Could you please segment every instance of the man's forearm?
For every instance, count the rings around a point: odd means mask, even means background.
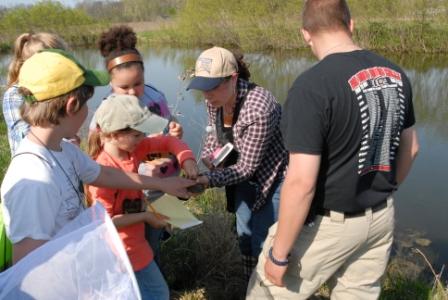
[[[314,196],[320,163],[320,155],[315,155],[295,153],[290,153],[288,169],[282,189],[281,194],[278,226],[273,248],[273,254],[276,259],[286,259],[294,243],[302,228],[307,216]]]
[[[282,260],[286,259],[291,250],[296,239],[302,229],[309,211],[310,205],[314,195],[314,189],[312,190],[306,188],[292,181],[292,182],[285,181],[281,193],[281,197],[278,226],[273,248],[273,254],[275,258]]]
[[[401,135],[400,144],[399,151],[398,149],[397,163],[396,180],[398,185],[404,181],[410,170],[413,162],[418,153],[419,149],[417,134],[415,128],[408,128],[403,131]]]

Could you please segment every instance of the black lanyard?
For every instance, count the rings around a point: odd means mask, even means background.
[[[250,91],[258,85],[253,83],[249,83],[248,88],[246,93],[236,104],[235,109],[232,120],[232,127],[225,127],[224,124],[223,109],[222,107],[218,109],[216,115],[215,124],[217,139],[222,146],[229,142],[232,143],[234,142],[233,130],[233,126],[237,121],[242,107]]]

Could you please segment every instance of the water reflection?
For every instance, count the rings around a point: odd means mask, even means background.
[[[385,54],[405,69],[413,85],[414,103],[421,146],[421,152],[408,179],[399,190],[396,196],[397,216],[397,228],[402,232],[409,229],[414,229],[425,233],[432,242],[432,249],[439,254],[436,263],[448,263],[448,238],[446,234],[448,205],[448,186],[445,182],[448,160],[445,155],[448,151],[448,128],[445,122],[448,118],[448,56],[411,56],[407,55],[395,56]],[[165,93],[173,113],[177,115],[179,121],[184,127],[186,140],[196,152],[200,151],[206,125],[206,113],[201,93],[184,91],[188,80],[182,80],[186,71],[191,72],[201,49],[180,50],[172,49],[145,49],[141,51],[144,58],[146,80]],[[282,52],[278,53],[251,53],[244,56],[249,63],[253,81],[267,88],[283,103],[286,98],[288,90],[297,76],[317,62],[309,53],[303,54],[295,52]],[[81,49],[74,52],[83,64],[93,68],[104,68],[103,59],[96,50]],[[89,109],[93,112],[109,91],[109,87],[96,88],[94,97],[89,103]],[[8,56],[0,56],[1,85],[5,85]]]

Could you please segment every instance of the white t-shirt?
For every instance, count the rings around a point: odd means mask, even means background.
[[[37,240],[48,240],[53,236],[67,223],[78,215],[83,208],[80,198],[84,196],[80,190],[80,183],[90,183],[96,180],[100,172],[100,166],[76,146],[65,141],[61,142],[62,152],[52,151],[52,153],[64,170],[64,172],[46,148],[25,138],[21,143],[9,166],[1,186],[1,194],[6,232],[12,242],[16,243],[25,238],[31,238]]]

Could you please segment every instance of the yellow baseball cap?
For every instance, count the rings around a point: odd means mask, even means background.
[[[67,93],[82,85],[95,86],[103,86],[108,84],[110,80],[108,72],[103,71],[89,70],[84,67],[68,52],[58,49],[45,49],[35,54],[25,61],[20,70],[18,80],[18,85],[29,90],[34,96],[32,100],[37,101],[44,101]]]

